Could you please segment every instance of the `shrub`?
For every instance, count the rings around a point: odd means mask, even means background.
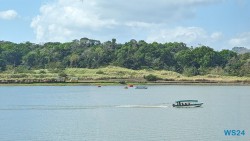
[[[100,70],[99,70],[95,73],[98,74],[104,74],[104,72]]]
[[[189,67],[189,69],[187,66],[185,69],[184,67],[184,71],[183,74],[189,77],[191,76],[195,76],[199,74],[199,72],[197,68],[193,67]]]
[[[120,84],[126,84],[126,82],[124,81],[119,81]]]
[[[67,77],[68,76],[65,72],[61,72],[57,75],[59,75],[59,77]]]
[[[24,78],[29,76],[26,74],[13,74],[9,76],[11,77],[9,78]]]
[[[152,74],[150,74],[146,76],[143,77],[148,81],[156,81],[160,79],[156,76]]]
[[[46,71],[44,70],[40,70],[39,73],[42,74],[46,74]]]
[[[13,68],[16,74],[17,73],[30,73],[31,71],[25,66],[20,66],[22,65],[19,66],[15,68]]]

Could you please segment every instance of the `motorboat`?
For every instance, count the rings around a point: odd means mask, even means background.
[[[203,103],[202,102],[198,102],[198,100],[178,100],[180,101],[176,101],[175,104],[171,105],[174,107],[180,108],[184,107],[182,108],[195,107],[201,107]]]
[[[135,89],[147,89],[149,87],[145,86],[136,86]]]

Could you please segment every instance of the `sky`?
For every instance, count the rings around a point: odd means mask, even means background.
[[[214,48],[215,50],[230,49],[234,47],[245,47],[250,49],[250,0],[0,0],[0,40],[9,41],[19,43],[28,41],[36,43],[53,42],[67,42],[85,37],[98,40],[102,42],[115,38],[118,43],[125,43],[132,39],[139,40],[143,40],[149,43],[154,42],[166,43],[167,42],[183,42],[190,46],[195,47],[205,45]]]

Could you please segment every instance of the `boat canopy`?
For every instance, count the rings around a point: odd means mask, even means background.
[[[198,102],[198,100],[178,100],[180,101],[176,101],[176,103],[181,102]]]

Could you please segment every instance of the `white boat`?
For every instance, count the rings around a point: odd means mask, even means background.
[[[184,107],[182,108],[195,107],[201,107],[203,103],[202,102],[198,102],[198,100],[178,100],[180,101],[176,101],[175,104],[171,105],[174,107],[180,108]]]

